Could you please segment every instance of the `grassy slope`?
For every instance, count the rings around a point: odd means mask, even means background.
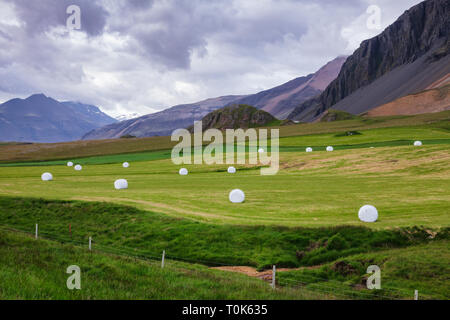
[[[344,111],[331,109],[328,109],[320,118],[320,122],[340,121],[345,120],[353,120],[358,118],[358,116],[352,114]]]
[[[148,257],[158,257],[162,251],[166,250],[168,256],[186,261],[201,262],[212,266],[229,265],[249,265],[264,268],[275,264],[281,267],[294,267],[302,265],[315,265],[355,253],[375,251],[384,248],[402,247],[429,241],[429,231],[422,229],[406,229],[375,231],[361,227],[303,228],[260,227],[218,225],[206,224],[188,220],[171,218],[161,214],[138,210],[134,208],[103,203],[64,202],[17,198],[0,198],[2,213],[0,217],[0,225],[6,225],[22,230],[32,232],[38,222],[41,235],[73,243],[87,244],[89,236],[93,238],[95,247],[108,246]],[[344,245],[338,248],[320,245],[316,248],[310,249],[312,244],[324,242],[336,235],[344,238]],[[449,228],[439,231],[437,238],[448,238]],[[299,251],[304,251],[304,255],[300,260],[297,256]],[[72,233],[69,235],[69,223]]]
[[[279,283],[285,286],[297,286],[301,283],[309,283],[302,288],[327,288],[334,287],[333,293],[349,297],[375,298],[398,297],[412,299],[414,295],[414,290],[419,290],[420,299],[450,299],[450,241],[437,241],[407,248],[386,250],[374,253],[365,253],[342,258],[332,263],[326,264],[318,268],[284,272],[278,274]],[[363,279],[367,279],[366,270],[369,265],[378,265],[381,270],[381,290],[366,291]]]
[[[278,283],[284,287],[298,286],[302,282],[301,291],[283,290],[276,298],[292,299],[325,298],[410,298],[411,288],[419,289],[428,298],[448,298],[449,229],[436,233],[416,228],[393,231],[372,231],[368,229],[343,227],[335,228],[289,229],[285,228],[216,226],[175,219],[130,208],[98,203],[76,203],[21,199],[1,198],[2,216],[1,225],[7,224],[29,232],[34,229],[33,221],[39,222],[40,241],[0,228],[0,298],[51,299],[79,298],[86,299],[144,299],[202,299],[274,299],[266,284],[237,275],[208,270],[203,266],[177,262],[181,259],[214,266],[226,264],[270,266],[318,265],[325,262],[323,266],[279,273]],[[382,268],[383,291],[370,292],[354,285],[362,283],[367,265],[376,264]],[[70,293],[65,287],[65,267],[74,263],[88,273],[83,274],[83,291]],[[150,261],[119,258],[98,253],[95,251],[132,256]],[[166,249],[166,269],[161,272],[159,262],[161,250]],[[93,236],[94,255],[87,251],[88,236]],[[333,267],[341,260],[352,267],[340,270]],[[53,239],[67,244],[59,245],[41,238]],[[68,223],[71,223],[72,236],[69,236]],[[297,258],[302,250],[303,258]]]
[[[275,293],[267,283],[238,274],[228,274],[201,266],[167,260],[163,270],[159,262],[140,260],[133,258],[101,253],[95,250],[93,252],[71,245],[64,245],[41,239],[37,241],[27,236],[0,230],[0,299],[150,299],[316,299],[333,298],[333,294],[323,294],[306,290],[278,289]],[[69,275],[65,272],[69,265],[78,265],[81,270],[81,290],[68,290],[65,284]]]

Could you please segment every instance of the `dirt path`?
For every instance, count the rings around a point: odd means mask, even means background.
[[[271,281],[272,279],[272,270],[257,271],[255,268],[246,266],[226,266],[222,267],[214,267],[210,268],[213,269],[225,271],[236,272],[244,274],[248,276],[258,278],[267,281]],[[303,268],[279,268],[276,272],[289,271],[299,270]]]

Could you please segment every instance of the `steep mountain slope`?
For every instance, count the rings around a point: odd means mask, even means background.
[[[194,121],[199,120],[204,116],[210,112],[220,108],[243,96],[225,96],[223,97],[213,98],[191,104],[178,105],[160,112],[155,113],[109,125],[89,132],[82,137],[86,140],[120,138],[121,136],[130,135],[138,137],[142,137],[162,135],[170,135],[174,129],[185,128],[193,124]]]
[[[328,63],[315,73],[304,77],[299,77],[279,86],[248,96],[234,102],[235,103],[251,105],[268,112],[280,119],[285,119],[293,110],[297,105],[321,93],[337,76],[343,64],[347,58],[346,56],[340,56]]]
[[[58,142],[75,140],[80,139],[85,132],[111,123],[116,122],[116,120],[103,113],[97,107],[76,102],[61,102],[41,94],[36,94],[24,99],[12,99],[0,105],[0,141],[37,142]]]
[[[87,122],[92,123],[93,127],[103,126],[112,122],[116,122],[115,119],[102,112],[99,108],[93,105],[84,104],[79,102],[65,101],[60,103],[67,107],[80,119]]]
[[[202,118],[202,129],[205,130],[213,128],[222,130],[227,129],[236,129],[240,128],[244,129],[248,128],[265,126],[270,125],[276,121],[277,125],[280,121],[267,112],[248,105],[241,104],[232,105],[213,111]],[[193,125],[188,128],[193,133]]]
[[[412,115],[416,114],[440,112],[446,110],[450,110],[450,83],[441,87],[427,90],[415,94],[411,94],[370,110],[367,115],[371,117],[382,116],[405,115]]]
[[[427,0],[406,11],[399,19],[377,36],[361,43],[360,47],[345,62],[338,76],[325,90],[322,94],[297,106],[287,118],[304,121],[311,121],[317,118],[321,113],[330,108],[341,110],[357,114],[365,112],[380,105],[385,104],[403,96],[424,90],[433,83],[442,78],[450,72],[450,42],[449,38],[450,22],[450,0]]]

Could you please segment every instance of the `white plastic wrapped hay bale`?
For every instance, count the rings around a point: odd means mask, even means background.
[[[236,168],[232,166],[230,166],[229,168],[228,166],[227,172],[232,174],[236,173]]]
[[[422,146],[423,145],[421,141],[415,141],[414,144],[414,146]]]
[[[326,149],[326,151],[330,152],[335,150],[334,149],[332,146],[327,146]]]
[[[233,189],[229,194],[229,198],[230,202],[235,203],[241,203],[245,201],[245,195],[243,191],[239,189]]]
[[[119,190],[122,189],[127,189],[128,187],[128,183],[126,179],[119,179],[115,181],[114,184],[115,189]]]
[[[123,168],[128,168],[130,166],[128,162],[125,162],[122,164]]]
[[[67,166],[70,167],[72,167],[74,165],[73,162],[69,161],[68,163],[67,161]]]
[[[308,152],[308,153],[313,151],[313,149],[311,147],[307,147],[305,151]]]
[[[76,165],[75,165],[74,169],[77,171],[81,171],[82,170],[82,166],[78,164]]]
[[[179,175],[188,175],[188,170],[185,168],[181,168],[179,171]]]
[[[263,153],[266,151],[262,148],[259,148],[258,151],[258,153]]]
[[[376,208],[374,206],[370,205],[364,205],[359,209],[358,216],[361,221],[365,222],[369,222],[369,223],[377,221],[378,217],[378,212]]]
[[[41,179],[44,181],[52,181],[53,179],[53,177],[51,173],[47,172],[46,172],[41,175]]]

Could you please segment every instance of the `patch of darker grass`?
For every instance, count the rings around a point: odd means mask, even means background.
[[[429,230],[419,227],[390,230],[373,230],[363,227],[348,226],[313,228],[294,228],[270,226],[253,226],[213,225],[185,219],[174,218],[161,214],[139,210],[133,207],[101,202],[59,201],[29,198],[0,197],[0,224],[32,233],[37,222],[41,235],[66,243],[73,243],[87,245],[89,236],[94,240],[94,247],[101,247],[140,256],[159,259],[163,250],[171,259],[200,263],[211,266],[228,265],[245,265],[254,266],[260,269],[268,268],[275,264],[280,267],[313,266],[358,253],[369,252],[389,248],[406,247],[415,244],[431,241]],[[437,235],[432,238],[449,238],[448,229],[436,230]],[[69,234],[69,224],[72,230]],[[316,246],[316,241],[322,245]]]

